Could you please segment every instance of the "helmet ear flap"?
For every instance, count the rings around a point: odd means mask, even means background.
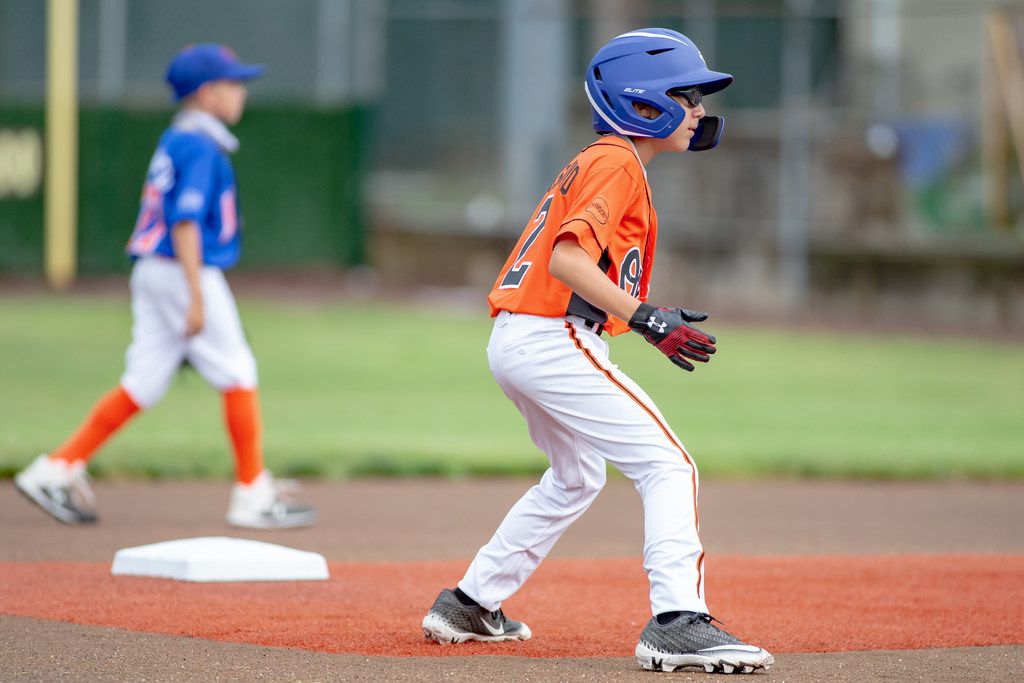
[[[724,117],[718,116],[706,116],[700,119],[700,120],[692,138],[689,143],[688,150],[693,151],[704,151],[714,149],[718,144],[724,128]]]

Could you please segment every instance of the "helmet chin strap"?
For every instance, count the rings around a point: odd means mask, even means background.
[[[724,128],[724,117],[718,116],[706,116],[701,118],[689,143],[688,148],[689,151],[704,151],[714,149],[718,144]]]

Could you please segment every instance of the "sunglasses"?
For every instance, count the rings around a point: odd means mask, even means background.
[[[702,94],[698,86],[692,86],[694,87],[675,89],[669,92],[672,95],[678,95],[683,97],[691,108],[694,108],[700,105],[702,101]]]

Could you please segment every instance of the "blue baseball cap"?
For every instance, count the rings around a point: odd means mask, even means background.
[[[172,59],[167,69],[165,78],[173,90],[175,101],[179,101],[198,90],[204,83],[221,79],[243,81],[261,76],[266,68],[262,65],[242,64],[233,50],[227,46],[210,43],[187,46]]]

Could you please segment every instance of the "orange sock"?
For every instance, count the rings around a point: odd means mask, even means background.
[[[77,429],[62,445],[51,453],[51,459],[64,459],[70,463],[79,460],[88,460],[99,447],[116,431],[128,421],[140,408],[124,390],[121,386],[117,386],[102,397],[95,405],[85,420]]]
[[[251,483],[264,469],[262,447],[262,424],[257,391],[253,389],[231,389],[223,393],[226,425],[234,448],[236,464],[236,481],[245,484]]]

